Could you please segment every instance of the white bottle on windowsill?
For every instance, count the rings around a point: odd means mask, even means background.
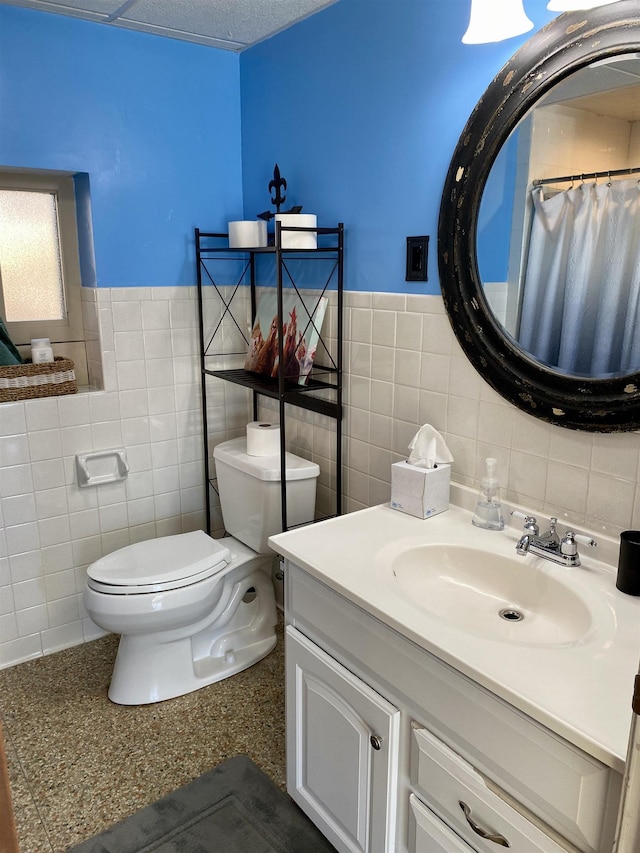
[[[31,355],[33,363],[45,363],[54,361],[53,351],[50,343],[50,339],[46,338],[39,339],[31,339]]]

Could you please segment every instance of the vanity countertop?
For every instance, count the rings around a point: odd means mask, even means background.
[[[271,537],[269,541],[273,549],[391,628],[599,760],[619,771],[623,772],[631,719],[631,699],[640,656],[640,597],[627,596],[616,589],[614,568],[581,552],[582,566],[569,569],[532,555],[516,558],[514,548],[520,532],[511,526],[499,531],[480,530],[471,524],[471,513],[456,506],[424,521],[393,509],[387,504],[326,520]],[[528,562],[538,573],[547,573],[586,599],[593,616],[593,627],[577,641],[554,645],[507,642],[464,631],[464,613],[457,626],[428,613],[406,595],[397,595],[390,564],[405,549],[438,542],[453,542]]]

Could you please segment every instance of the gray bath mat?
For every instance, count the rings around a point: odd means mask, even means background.
[[[334,849],[286,794],[281,791],[247,756],[240,755],[227,760],[202,776],[95,837],[72,848],[68,853],[335,853]]]

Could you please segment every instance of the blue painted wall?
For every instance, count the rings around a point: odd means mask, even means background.
[[[224,230],[228,218],[238,218],[242,213],[239,57],[232,53],[60,16],[2,5],[0,9],[0,165],[61,170],[87,173],[90,188],[97,286],[150,286],[194,284],[194,277],[193,226]]]
[[[86,172],[91,195],[97,286],[194,284],[193,226],[223,231],[229,218],[252,217],[269,206],[268,184],[276,161],[289,182],[288,202],[318,214],[321,225],[344,221],[347,228],[347,288],[358,290],[439,293],[436,251],[437,220],[443,182],[454,146],[473,106],[499,68],[528,35],[491,45],[463,45],[460,41],[468,22],[470,0],[340,0],[335,5],[239,55],[233,53],[40,12],[0,5],[0,165]],[[429,283],[405,283],[405,236],[430,234]],[[525,0],[525,9],[538,28],[552,18],[544,0]]]
[[[247,219],[269,206],[267,187],[276,161],[289,185],[287,202],[318,214],[322,225],[343,221],[347,229],[347,288],[355,290],[439,293],[436,242],[440,198],[451,155],[470,112],[495,74],[530,34],[492,45],[463,45],[460,40],[468,24],[470,0],[344,0],[241,55],[244,200]],[[405,237],[430,234],[429,283],[405,283]],[[524,7],[537,29],[555,16],[546,9],[546,0],[525,0]]]

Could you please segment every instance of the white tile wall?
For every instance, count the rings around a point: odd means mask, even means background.
[[[87,312],[94,311],[101,338],[102,358],[94,345],[93,376],[104,382],[105,391],[0,406],[0,666],[6,666],[94,638],[101,632],[86,617],[81,602],[86,566],[105,553],[132,542],[198,528],[204,525],[204,484],[194,287],[100,289],[86,295]],[[454,480],[477,487],[488,454],[498,458],[501,483],[509,499],[541,514],[556,515],[591,530],[613,533],[640,525],[639,434],[603,435],[574,432],[540,422],[513,407],[492,390],[467,362],[452,333],[440,297],[348,292],[346,296],[344,489],[346,512],[389,500],[391,463],[406,457],[408,443],[420,424],[429,422],[442,432],[454,456]],[[331,420],[302,411],[288,423],[291,450],[319,462],[322,472],[318,488],[318,513],[331,512],[336,473]],[[75,483],[74,453],[125,445],[131,472],[126,482],[80,490]],[[213,442],[241,434],[250,415],[246,390],[221,382],[212,386],[208,414]],[[331,303],[326,322],[335,335],[335,305]],[[218,533],[223,523],[216,507],[213,526]]]
[[[442,432],[454,456],[453,475],[455,480],[477,488],[484,468],[484,459],[490,455],[498,458],[501,483],[506,497],[537,512],[560,517],[592,530],[616,534],[623,529],[640,524],[640,496],[638,490],[638,467],[640,436],[636,433],[606,435],[575,432],[541,422],[513,407],[489,387],[468,362],[451,331],[440,297],[370,294],[374,356],[369,361],[360,342],[349,342],[345,351],[349,393],[346,406],[347,507],[348,511],[390,499],[390,463],[407,457],[407,445],[419,425],[429,422]],[[358,294],[357,314],[362,312],[367,295]],[[347,294],[347,312],[351,311],[351,294]],[[403,348],[394,348],[395,335]]]
[[[454,337],[440,297],[396,294],[348,292],[345,296],[347,340],[345,346],[345,510],[350,511],[390,500],[390,464],[407,456],[409,442],[421,424],[430,423],[442,432],[454,456],[453,479],[478,488],[487,456],[497,457],[504,496],[540,514],[554,515],[590,530],[615,535],[627,527],[640,525],[640,494],[638,487],[640,436],[636,433],[605,435],[576,432],[540,422],[503,400],[471,367]],[[303,439],[310,430],[314,440],[299,440],[291,449],[305,456],[310,454],[322,465],[329,461],[331,425],[308,417],[298,428]],[[330,512],[331,496],[327,491],[322,508]],[[317,436],[324,430],[324,450],[320,450]]]
[[[90,372],[92,385],[104,385],[104,391],[1,405],[0,419],[0,667],[94,638],[101,631],[87,619],[81,602],[87,565],[103,554],[137,540],[199,528],[204,524],[204,483],[200,412],[200,386],[197,378],[196,313],[195,288],[107,288],[84,293],[85,324],[89,333]],[[74,456],[78,452],[126,446],[131,473],[125,482],[84,489],[76,486]]]
[[[632,167],[639,164],[633,158],[633,148],[632,141],[637,134],[637,123],[611,117],[603,117],[590,112],[555,104],[535,111],[534,116],[532,151],[537,159],[531,162],[530,174],[532,178],[551,177]]]

